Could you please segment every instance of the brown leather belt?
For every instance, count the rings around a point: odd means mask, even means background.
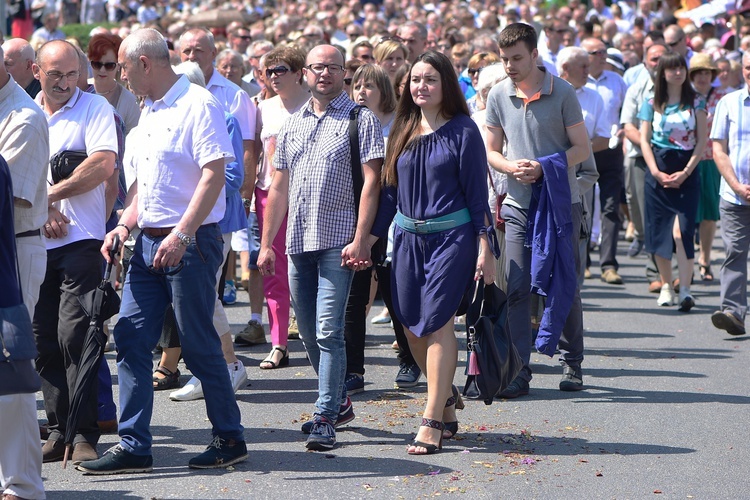
[[[41,233],[40,229],[33,229],[35,230],[31,230],[16,234],[15,237],[18,238],[28,237],[39,236]]]
[[[169,235],[175,227],[169,227],[167,228],[143,228],[142,231],[150,237],[161,237]]]

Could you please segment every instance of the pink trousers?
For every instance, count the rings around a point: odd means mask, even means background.
[[[272,244],[272,248],[276,257],[275,268],[275,275],[263,277],[264,295],[267,303],[270,334],[273,345],[287,346],[290,312],[290,292],[288,278],[288,263],[285,244],[287,220],[286,214]],[[268,192],[256,187],[255,192],[255,207],[260,231],[262,235],[264,217],[268,196]]]

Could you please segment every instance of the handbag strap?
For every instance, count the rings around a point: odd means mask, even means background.
[[[349,137],[351,158],[352,176],[352,180],[354,196],[355,212],[355,219],[358,218],[361,194],[363,189],[364,181],[362,173],[362,167],[360,159],[359,134],[358,129],[358,118],[360,110],[362,106],[356,106],[350,111],[349,126]]]

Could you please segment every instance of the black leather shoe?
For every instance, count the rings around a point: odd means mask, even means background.
[[[582,372],[580,367],[564,366],[563,376],[559,384],[559,390],[569,392],[583,390]]]
[[[529,382],[517,376],[506,389],[499,393],[497,397],[501,399],[514,399],[519,397],[524,396],[529,394]]]

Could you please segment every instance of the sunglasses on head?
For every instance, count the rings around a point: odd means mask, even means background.
[[[279,66],[277,67],[271,68],[267,68],[265,72],[267,78],[271,78],[274,74],[278,76],[282,76],[289,72],[291,70],[288,68],[283,66]]]
[[[99,61],[91,61],[91,65],[93,69],[98,71],[102,69],[102,67],[106,69],[108,71],[112,71],[116,69],[118,64],[119,63],[113,62],[109,62],[103,63]]]

